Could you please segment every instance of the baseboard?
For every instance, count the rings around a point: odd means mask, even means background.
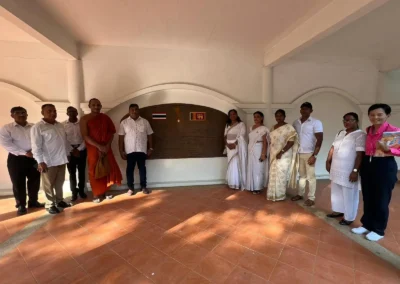
[[[183,181],[160,182],[149,182],[148,185],[149,188],[163,188],[176,187],[193,186],[214,185],[221,184],[225,184],[225,180],[221,179],[215,179],[213,180],[205,180]],[[12,189],[0,189],[0,196],[12,196],[13,194]],[[71,194],[69,181],[65,181],[63,187],[63,191],[68,194]],[[118,190],[127,190],[127,184],[123,184],[120,186],[116,186],[111,189]],[[88,182],[86,186],[88,191],[91,191],[90,183]],[[139,188],[140,184],[135,182],[135,188]]]

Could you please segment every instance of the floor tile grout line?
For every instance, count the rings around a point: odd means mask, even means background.
[[[19,246],[15,248],[17,249],[15,250],[18,250],[18,252],[22,258],[26,266],[26,267],[29,271],[36,283],[39,283],[35,276],[34,275],[32,271],[29,267],[25,258],[21,252],[19,248]]]
[[[296,202],[298,206],[302,207],[306,211],[313,214],[313,215],[322,220],[352,241],[360,245],[371,252],[376,256],[382,259],[398,269],[400,269],[400,257],[395,255],[394,253],[387,249],[377,243],[369,242],[366,240],[360,238],[360,236],[354,234],[342,226],[337,225],[334,221],[325,219],[325,213],[317,208],[307,207],[303,205],[299,202]]]

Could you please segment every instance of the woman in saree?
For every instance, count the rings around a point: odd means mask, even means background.
[[[246,183],[246,175],[247,153],[247,144],[245,136],[246,136],[246,127],[238,115],[236,110],[233,109],[228,112],[228,118],[226,127],[224,135],[225,139],[226,151],[228,159],[228,167],[226,177],[226,181],[230,189],[240,189],[244,190]]]
[[[100,112],[102,107],[101,102],[97,99],[94,98],[89,101],[90,114],[83,116],[80,122],[81,131],[86,143],[87,149],[89,179],[93,195],[93,202],[98,203],[106,198],[111,199],[111,195],[106,196],[106,192],[109,190],[111,185],[116,184],[120,185],[122,180],[121,172],[115,159],[112,151],[111,146],[116,130],[114,124],[108,116]],[[100,178],[95,178],[96,166],[99,158],[106,156],[109,166],[109,172],[107,176]]]
[[[293,126],[285,122],[286,115],[284,110],[280,109],[275,112],[275,117],[277,124],[271,129],[270,136],[270,165],[269,180],[267,194],[267,199],[273,201],[278,201],[285,200],[286,196],[286,188],[288,184],[288,178],[289,180],[289,187],[294,188],[296,187],[296,176],[297,172],[296,167],[296,158],[298,147],[298,140],[297,133]]]
[[[246,189],[253,192],[253,194],[260,194],[264,187],[266,186],[268,178],[268,167],[267,160],[268,162],[269,135],[269,131],[267,127],[263,125],[264,116],[262,112],[258,111],[253,114],[255,124],[250,128],[249,136],[248,153],[248,163],[246,183]]]

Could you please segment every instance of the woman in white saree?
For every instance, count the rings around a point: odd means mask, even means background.
[[[289,187],[294,188],[296,187],[296,177],[297,173],[296,164],[296,159],[298,147],[298,136],[296,131],[293,126],[285,122],[286,115],[284,110],[280,109],[276,111],[275,116],[277,123],[271,130],[270,135],[271,146],[270,147],[270,167],[269,180],[267,194],[267,199],[273,201],[278,201],[285,200],[286,196],[286,189],[289,181]]]
[[[225,138],[226,152],[228,159],[228,167],[226,177],[226,181],[230,189],[244,189],[246,184],[247,145],[246,138],[246,127],[238,115],[236,110],[230,110],[228,113],[228,119],[224,134]]]
[[[264,114],[258,111],[254,113],[254,119],[255,125],[250,128],[248,150],[248,164],[246,184],[246,189],[253,192],[253,194],[260,194],[263,189],[267,184],[268,176],[268,164],[269,132],[268,128],[263,125]]]

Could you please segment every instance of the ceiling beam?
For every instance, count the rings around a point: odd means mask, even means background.
[[[61,55],[63,58],[71,60],[78,58],[78,51],[77,44],[73,37],[67,32],[45,11],[40,7],[36,1],[30,0],[0,0],[0,15],[42,43]]]
[[[346,25],[356,20],[365,15],[389,1],[390,0],[334,0],[327,5],[296,28],[284,38],[268,50],[266,52],[264,56],[264,66],[274,66],[278,64],[283,60],[291,56],[327,36],[337,31]]]

